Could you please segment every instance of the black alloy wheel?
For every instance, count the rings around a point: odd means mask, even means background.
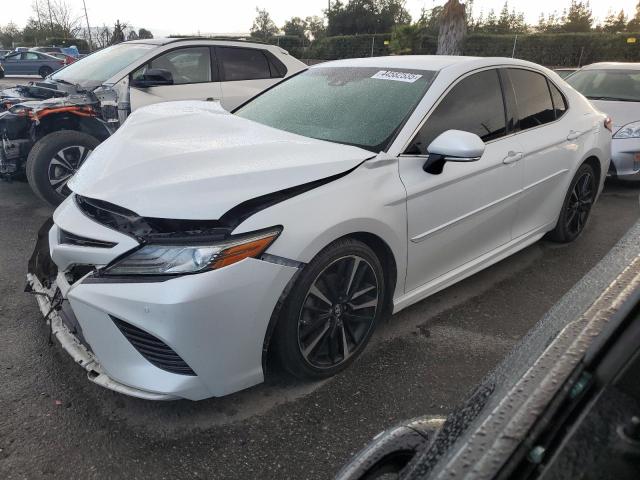
[[[570,200],[567,206],[566,225],[567,230],[573,235],[577,237],[582,231],[584,227],[593,203],[594,195],[594,180],[591,172],[585,171],[578,179],[573,188],[570,195]]]
[[[350,255],[338,259],[325,268],[315,280],[308,291],[300,312],[298,323],[298,344],[303,358],[313,367],[321,369],[334,368],[347,360],[353,353],[357,351],[374,324],[380,301],[378,289],[378,280],[372,266],[362,256]]]
[[[324,249],[298,273],[294,283],[277,311],[277,322],[273,337],[273,343],[282,365],[291,373],[300,378],[326,378],[344,369],[354,361],[364,349],[381,317],[387,314],[389,301],[385,273],[379,258],[367,244],[352,238],[344,238],[335,241]]]
[[[555,229],[548,234],[549,239],[557,242],[564,243],[571,242],[578,238],[586,226],[596,195],[598,186],[596,176],[593,169],[590,165],[586,163],[580,166],[571,182],[562,207]]]

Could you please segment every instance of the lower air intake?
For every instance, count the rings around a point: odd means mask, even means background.
[[[193,371],[180,356],[167,345],[159,339],[141,329],[112,316],[111,318],[115,324],[127,339],[141,355],[153,365],[163,370],[176,374],[195,376],[196,375]]]

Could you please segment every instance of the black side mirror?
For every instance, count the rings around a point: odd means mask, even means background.
[[[159,86],[173,85],[174,83],[171,71],[160,69],[148,69],[145,73],[131,81],[131,86],[138,88],[145,88]]]

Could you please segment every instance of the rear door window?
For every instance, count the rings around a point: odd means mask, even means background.
[[[505,111],[501,87],[497,70],[493,69],[473,74],[463,79],[450,90],[432,113],[416,136],[408,152],[412,154],[427,154],[428,145],[442,133],[451,129],[466,131],[476,134],[485,142],[499,138],[505,135],[506,131]]]
[[[520,126],[521,130],[532,128],[554,121],[556,117],[550,91],[546,77],[539,73],[523,69],[516,69],[510,68],[508,72],[515,94]]]
[[[265,54],[260,49],[231,47],[217,47],[216,52],[220,66],[222,81],[235,81],[246,80],[267,79],[272,77],[270,65]]]

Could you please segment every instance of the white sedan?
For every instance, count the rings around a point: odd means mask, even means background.
[[[590,100],[595,107],[611,116],[613,123],[612,157],[609,174],[621,180],[640,181],[640,63],[603,62],[589,65],[582,68],[568,78],[567,82]]]
[[[273,349],[287,369],[299,377],[323,378],[343,370],[363,351],[376,325],[383,319],[547,236],[566,243],[580,236],[603,184],[610,158],[610,121],[551,71],[531,63],[511,59],[419,56],[343,60],[322,64],[294,76],[230,113],[209,102],[162,103],[135,111],[124,126],[98,147],[70,183],[73,193],[55,212],[53,221],[43,227],[29,267],[28,281],[59,342],[88,372],[89,379],[108,388],[147,399],[201,398],[225,395],[262,382],[269,353]]]

